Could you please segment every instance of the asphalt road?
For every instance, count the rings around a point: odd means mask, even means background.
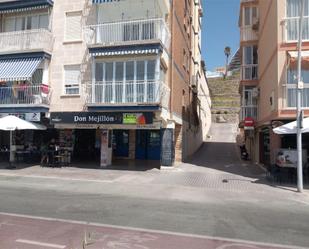
[[[96,182],[53,179],[37,177],[8,176],[0,175],[0,213],[9,213],[99,223],[127,227],[192,234],[270,243],[309,247],[309,200],[308,195],[301,196],[294,192],[261,184],[248,183],[242,178],[238,179],[240,183],[227,188],[222,181],[217,181],[219,174],[232,174],[240,177],[245,177],[260,174],[256,170],[240,163],[235,145],[223,139],[226,135],[222,137],[222,128],[227,134],[231,126],[222,126],[214,129],[211,143],[205,144],[195,157],[193,163],[179,166],[180,170],[150,173],[138,173],[138,178],[123,172],[123,177],[109,181]],[[192,176],[205,176],[205,185],[187,185],[175,180],[183,176],[188,179]],[[215,181],[214,189],[207,187],[210,181]],[[216,134],[220,133],[220,140],[216,141]],[[169,179],[164,182],[160,179]]]

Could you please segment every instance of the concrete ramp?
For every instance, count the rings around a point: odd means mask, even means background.
[[[228,143],[234,143],[236,142],[235,137],[236,139],[237,129],[237,124],[233,123],[212,123],[209,133],[210,137],[207,142],[211,142]]]

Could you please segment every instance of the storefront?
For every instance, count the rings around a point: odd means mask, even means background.
[[[51,139],[54,135],[53,129],[43,130],[20,130],[16,130],[12,132],[12,148],[10,142],[10,131],[0,130],[0,161],[5,162],[9,162],[10,147],[14,152],[14,161],[18,162],[35,163],[39,163],[41,156],[41,149],[42,145]],[[21,119],[32,122],[38,124],[48,125],[49,121],[45,116],[45,113],[36,112],[30,113],[0,113],[0,118],[10,115],[11,116],[15,116]]]
[[[59,142],[72,150],[72,161],[92,161],[98,164],[102,163],[103,158],[110,158],[111,164],[115,160],[121,159],[128,160],[154,160],[160,162],[162,154],[162,144],[164,137],[164,133],[166,129],[162,129],[161,120],[155,120],[155,112],[64,112],[60,113],[52,113],[50,118],[51,122],[59,132]],[[66,134],[64,140],[61,134]],[[172,147],[173,142],[169,143]],[[169,156],[173,156],[172,152]]]

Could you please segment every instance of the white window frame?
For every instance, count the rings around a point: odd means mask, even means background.
[[[65,96],[80,96],[81,92],[81,65],[79,64],[68,64],[63,66],[63,86],[62,95]],[[66,81],[66,68],[70,68],[68,67],[79,67],[80,70],[78,71],[80,72],[79,77],[79,82],[76,84],[67,84]],[[78,86],[78,93],[72,93],[74,94],[67,93],[66,89],[73,89],[77,88]]]
[[[290,89],[294,89],[297,90],[297,83],[289,83],[288,80],[288,72],[289,68],[287,68],[286,75],[286,84],[284,85],[286,89],[285,92],[285,109],[291,110],[295,110],[296,108],[297,107],[288,106],[288,92]],[[309,89],[309,82],[304,82],[304,88],[302,89]],[[303,106],[303,102],[302,104],[301,102],[303,110],[304,109],[309,109],[309,106]],[[296,72],[295,75],[297,72],[297,70],[294,71]],[[297,99],[296,100],[297,102]]]
[[[71,28],[67,26],[67,21],[68,15],[73,15],[75,14],[80,16],[80,20],[82,21],[82,10],[77,10],[75,11],[69,11],[65,12],[65,16],[64,29],[64,41],[65,43],[70,42],[81,42],[82,40],[82,35],[83,37],[82,31],[83,33],[82,27],[82,23],[80,26],[80,37],[76,39],[69,39],[67,36],[67,28]]]
[[[259,16],[259,10],[257,6],[249,6],[247,7],[248,6],[244,7],[242,13],[243,19],[242,23],[243,27],[249,27],[253,25],[253,8],[256,8],[256,17],[258,20]],[[249,8],[249,15],[250,19],[249,24],[245,24],[245,9],[248,8]]]

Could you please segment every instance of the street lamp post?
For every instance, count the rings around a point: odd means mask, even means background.
[[[303,169],[302,161],[303,163],[302,156],[302,135],[301,131],[302,121],[302,107],[301,107],[303,83],[301,77],[301,65],[302,57],[301,59],[302,43],[303,24],[304,8],[304,0],[301,0],[300,11],[299,25],[298,54],[298,64],[297,85],[297,138],[297,188],[298,192],[302,192],[303,190],[303,172],[302,167]]]
[[[227,76],[228,68],[228,59],[231,53],[231,48],[229,47],[225,47],[224,52],[224,53],[226,57],[226,63],[225,74],[225,78]]]

